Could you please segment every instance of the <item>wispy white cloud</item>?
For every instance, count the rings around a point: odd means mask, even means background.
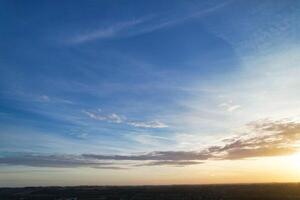
[[[7,98],[20,101],[36,103],[47,103],[68,104],[72,104],[75,103],[70,100],[63,98],[55,96],[53,96],[45,94],[33,93],[30,91],[25,92],[20,90],[15,90],[12,92],[6,92],[5,94]]]
[[[97,29],[83,33],[80,34],[72,38],[71,38],[70,42],[73,43],[82,43],[94,40],[105,39],[116,37],[120,36],[120,34],[127,30],[132,28],[138,25],[143,23],[149,19],[149,17],[145,18],[143,18],[132,20],[120,22],[104,28]]]
[[[66,104],[73,104],[73,102],[69,100],[61,98],[48,96],[49,95],[42,94],[44,95],[39,95],[35,97],[36,99],[36,101],[43,102],[48,103],[46,102],[51,103]]]
[[[88,137],[88,133],[84,132],[76,133],[78,132],[71,132],[70,135],[73,136],[74,136],[79,139],[86,139]]]
[[[127,137],[134,141],[144,145],[155,146],[159,148],[160,148],[163,143],[171,141],[171,139],[166,137],[154,135],[148,134],[143,134],[137,133],[139,134],[128,134]]]
[[[124,122],[125,118],[120,116],[119,115],[115,113],[108,114],[104,115],[106,114],[101,114],[88,111],[82,111],[91,118],[97,120],[101,121],[105,121],[113,123],[120,123]],[[101,111],[102,110],[98,111],[101,112]]]
[[[241,105],[235,104],[231,101],[227,102],[226,102],[219,104],[220,107],[225,109],[226,111],[231,112],[235,111],[241,108]]]
[[[133,122],[128,122],[127,124],[135,127],[150,128],[166,128],[169,127],[165,124],[159,121],[155,121],[143,122],[131,121]]]
[[[168,126],[168,125],[164,123],[157,120],[149,121],[138,121],[130,120],[123,116],[121,116],[115,113],[107,114],[103,114],[101,113],[102,111],[98,109],[97,112],[93,112],[84,110],[83,112],[88,116],[93,119],[101,121],[104,121],[112,123],[120,124],[120,123],[128,125],[133,127],[142,128],[167,128]]]
[[[151,32],[178,24],[188,20],[204,16],[214,12],[224,7],[233,1],[227,1],[220,4],[215,5],[210,7],[198,9],[190,13],[184,15],[178,16],[167,17],[163,15],[159,16],[160,15],[151,15],[132,20],[129,20],[116,23],[109,26],[104,27],[83,32],[70,38],[69,42],[75,44],[83,43],[95,40],[108,39],[110,38],[134,36],[142,34]]]

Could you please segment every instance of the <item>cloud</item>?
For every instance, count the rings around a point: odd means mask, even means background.
[[[99,110],[98,111],[98,112],[83,111],[86,115],[93,119],[101,121],[105,121],[107,122],[120,124],[121,123],[131,126],[139,128],[166,128],[169,127],[165,124],[157,120],[151,121],[135,121],[127,120],[126,117],[121,116],[115,113],[109,114],[99,114],[103,111]]]
[[[251,132],[251,134],[245,134],[241,136],[235,137],[231,139],[227,139],[228,143],[223,146],[215,146],[208,149],[211,154],[217,158],[224,159],[240,159],[254,157],[260,157],[275,156],[286,155],[294,153],[299,151],[300,131],[300,122],[292,122],[283,120],[279,121],[263,120],[261,121],[252,122],[248,125]]]
[[[182,151],[156,151],[148,153],[139,155],[109,155],[89,154],[83,154],[82,156],[86,158],[92,159],[105,160],[125,160],[138,161],[161,160],[159,161],[166,160],[178,161],[185,160],[205,160],[209,158],[209,154],[208,154],[204,152]]]
[[[121,117],[118,115],[114,113],[113,113],[107,117],[113,122],[116,123],[122,123],[123,121],[122,117]]]
[[[86,154],[83,155],[84,157],[102,160],[122,160],[145,161],[177,161],[206,160],[210,159],[215,160],[221,160],[242,159],[256,157],[263,157],[287,155],[299,151],[300,144],[300,122],[291,122],[284,120],[280,121],[263,120],[257,121],[247,124],[247,133],[223,140],[223,145],[208,146],[199,151],[156,151],[139,155],[108,155]]]
[[[24,154],[8,156],[1,156],[0,159],[0,164],[13,165],[18,165],[34,167],[45,167],[64,168],[85,167],[101,167],[105,166],[108,167],[113,163],[95,161],[86,159],[81,156],[75,155],[49,155],[31,154],[28,153]]]
[[[159,121],[142,122],[141,122],[134,121],[132,122],[128,122],[127,124],[135,127],[148,128],[165,128],[169,127],[165,124]]]
[[[99,169],[103,169],[118,170],[128,170],[132,168],[125,167],[111,166],[97,166],[92,168]]]
[[[85,132],[71,132],[70,135],[75,137],[79,139],[86,139],[87,138],[89,134]]]
[[[15,90],[15,91],[7,93],[6,94],[9,99],[23,102],[42,103],[62,104],[73,104],[75,103],[71,101],[60,97],[45,95],[47,94],[38,94],[30,92],[24,92],[19,90]]]
[[[155,159],[153,153],[148,155],[134,156],[119,156],[89,155],[47,155],[37,154],[23,153],[18,155],[9,155],[0,157],[0,165],[21,166],[38,167],[61,168],[67,168],[88,167],[98,169],[130,169],[131,167],[146,166],[157,166],[161,165],[176,166],[181,166],[199,164],[204,163],[198,161],[164,160],[161,152],[161,160],[137,164],[127,164],[127,167],[124,167],[124,163],[119,162],[125,160],[146,161]],[[101,160],[111,160],[109,161],[99,161]],[[159,154],[158,152],[155,154]]]
[[[82,111],[91,118],[93,119],[102,121],[103,119],[103,121],[107,119],[105,116],[95,115],[97,114],[87,111]]]
[[[227,111],[231,112],[236,110],[242,107],[239,105],[234,105],[232,106],[227,108]]]
[[[181,23],[187,20],[204,16],[216,11],[224,7],[233,1],[228,1],[223,3],[219,4],[206,8],[198,9],[191,13],[186,14],[182,16],[175,16],[171,17],[152,15],[147,16],[136,19],[119,22],[109,26],[91,30],[83,32],[75,36],[71,37],[70,43],[77,44],[83,43],[96,40],[107,39],[122,37],[127,37],[139,35],[161,29]]]
[[[138,166],[160,166],[164,165],[169,166],[181,167],[189,165],[192,165],[201,164],[205,162],[189,161],[170,161],[166,160],[168,161],[159,161],[149,162],[141,164],[135,165]]]
[[[84,167],[118,169],[124,168],[124,164],[123,161],[134,161],[135,165],[127,164],[128,167],[137,166],[156,166],[160,165],[181,166],[196,164],[201,164],[207,160],[230,160],[243,159],[257,157],[264,157],[288,155],[296,152],[300,150],[300,122],[296,122],[284,120],[275,121],[269,120],[262,120],[249,123],[247,126],[247,130],[244,134],[225,139],[222,145],[209,146],[198,151],[157,151],[141,154],[117,155],[90,154],[74,155],[50,155],[32,154],[8,155],[0,157],[0,164],[13,165],[21,165],[37,167]]]
[[[124,120],[124,118],[115,113],[113,113],[105,115],[100,115],[100,114],[88,111],[82,111],[91,118],[97,120],[101,121],[105,121],[113,123],[122,123]],[[99,112],[101,112],[100,110]]]
[[[264,157],[277,156],[288,155],[294,153],[295,153],[299,150],[297,148],[289,147],[261,147],[257,148],[253,148],[249,149],[245,148],[237,148],[231,149],[227,151],[227,155],[226,155],[221,159],[241,159],[253,157]]]
[[[228,101],[230,102],[226,102],[219,104],[219,106],[229,112],[232,112],[237,110],[241,108],[241,105],[235,104],[234,105],[232,101]]]
[[[77,44],[86,42],[94,40],[105,39],[116,37],[120,35],[123,32],[146,21],[148,19],[146,18],[143,18],[139,19],[120,22],[107,27],[94,30],[83,33],[76,36],[71,39],[71,43],[73,43]]]
[[[148,134],[143,134],[137,133],[139,134],[132,134],[132,133],[127,135],[128,137],[129,138],[134,141],[144,145],[158,146],[162,145],[163,142],[167,142],[171,140],[170,139],[166,137],[159,136]]]

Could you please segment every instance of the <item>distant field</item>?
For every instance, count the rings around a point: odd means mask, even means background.
[[[141,200],[153,199],[158,200],[175,200],[179,199],[182,200],[186,199],[191,200],[257,200],[300,200],[300,183],[296,184],[259,184],[237,185],[195,185],[173,186],[138,186],[118,187],[110,186],[106,187],[102,186],[61,187],[37,187],[15,188],[0,188],[0,200],[51,200],[58,199],[63,200],[67,199],[69,200],[73,199],[82,200],[115,200],[119,199],[128,200],[130,199]]]

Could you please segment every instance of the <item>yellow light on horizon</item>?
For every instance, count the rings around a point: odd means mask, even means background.
[[[282,164],[286,170],[286,172],[285,173],[293,176],[294,177],[294,181],[299,181],[300,177],[300,151],[296,153],[289,156],[286,156]]]
[[[290,160],[292,165],[295,165],[293,166],[298,167],[300,173],[300,152],[298,152],[294,154],[290,156],[289,156],[288,160]]]

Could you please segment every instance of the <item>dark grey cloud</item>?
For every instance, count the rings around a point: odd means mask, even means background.
[[[96,168],[103,167],[110,168],[108,167],[114,168],[114,166],[110,166],[114,163],[108,162],[101,162],[93,160],[89,160],[77,155],[43,155],[39,154],[21,153],[23,154],[13,155],[8,155],[0,157],[0,164],[11,165],[18,165],[34,167],[47,167],[64,168],[85,167],[94,167]]]
[[[288,155],[296,152],[300,150],[300,123],[283,120],[284,121],[277,121],[263,120],[250,123],[248,126],[247,133],[222,140],[223,145],[210,146],[199,151],[156,151],[143,154],[119,155],[88,154],[76,155],[52,155],[30,154],[20,154],[0,156],[0,164],[13,165],[21,165],[37,167],[89,167],[105,169],[127,169],[131,167],[144,166],[157,166],[161,165],[178,166],[183,166],[203,163],[206,160],[226,160],[243,159],[255,157],[262,157]],[[130,161],[131,163],[124,164],[123,161]]]
[[[164,160],[162,161],[156,161],[144,163],[135,165],[136,166],[163,166],[161,165],[172,166],[181,167],[189,165],[192,165],[201,164],[205,162],[193,161],[176,161]]]
[[[200,152],[188,151],[156,151],[148,153],[139,155],[109,155],[89,154],[83,154],[82,156],[86,158],[92,159],[105,160],[126,160],[139,161],[156,160],[160,161],[161,160],[171,160],[175,161],[186,160],[205,160],[207,159],[211,156],[205,152],[207,151]]]
[[[126,167],[114,166],[97,166],[92,168],[99,169],[104,169],[119,170],[127,170],[132,169],[130,167]]]

